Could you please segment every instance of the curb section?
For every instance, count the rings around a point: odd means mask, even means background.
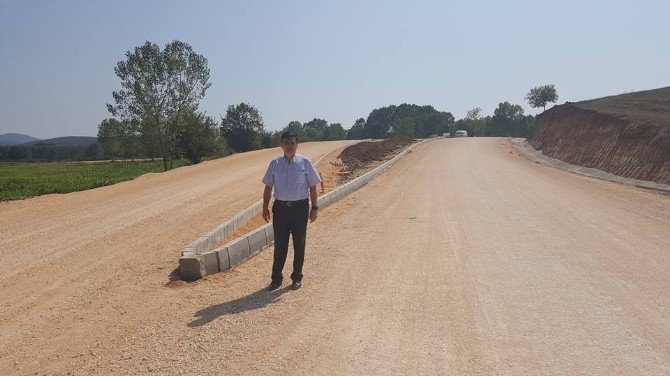
[[[182,251],[179,261],[179,273],[182,279],[192,281],[200,279],[205,276],[227,270],[239,264],[273,244],[274,238],[272,222],[261,226],[219,248],[211,249],[213,245],[228,237],[250,219],[259,213],[262,207],[262,200],[251,206],[235,217],[227,221],[205,236],[199,238]],[[419,142],[409,146],[391,159],[363,175],[338,187],[319,197],[319,208],[325,208],[365,185],[375,177],[385,171],[416,147],[430,140],[425,139]],[[319,159],[318,163],[333,151],[331,151]]]

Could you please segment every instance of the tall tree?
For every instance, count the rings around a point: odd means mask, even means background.
[[[102,152],[102,148],[100,143],[96,143],[88,146],[85,151],[84,154],[83,158],[87,160],[95,159],[99,158],[103,155]],[[1,155],[0,157],[0,161],[2,159]]]
[[[411,137],[415,137],[416,127],[416,123],[412,117],[408,116],[397,120],[393,125],[391,129],[393,135],[402,135]]]
[[[468,136],[483,136],[485,135],[483,130],[485,122],[481,115],[481,107],[476,107],[467,111],[466,117],[457,121],[456,121],[454,129],[459,130],[464,130],[468,132]]]
[[[264,148],[270,148],[278,146],[280,143],[280,137],[282,133],[283,132],[275,131],[276,132],[268,131],[263,131],[261,135],[261,147]]]
[[[524,112],[521,106],[512,104],[508,102],[503,102],[494,110],[494,114],[491,120],[492,136],[502,137],[521,136],[519,129],[520,129],[520,124],[524,119]]]
[[[196,164],[201,162],[202,158],[213,156],[223,156],[225,153],[226,145],[225,140],[221,136],[216,123],[212,118],[202,113],[191,110],[183,112],[180,120],[183,126],[180,130],[178,145],[181,154],[192,163]]]
[[[328,123],[325,119],[315,118],[308,122],[303,124],[303,127],[305,134],[306,141],[315,141],[324,140],[325,133],[328,127]]]
[[[120,143],[122,154],[126,159],[133,159],[140,154],[139,127],[138,121],[126,121],[121,122],[121,128]]]
[[[547,103],[554,103],[558,100],[558,96],[555,88],[553,84],[549,85],[539,86],[530,90],[530,91],[525,98],[528,102],[531,107],[536,108],[542,107],[545,111]]]
[[[350,140],[354,140],[363,139],[363,129],[365,126],[365,120],[364,118],[360,118],[355,121],[355,122],[353,126],[347,131],[346,139]]]
[[[452,114],[448,112],[441,112],[436,110],[431,106],[421,106],[404,103],[398,106],[393,105],[373,110],[369,115],[363,128],[362,138],[385,138],[394,133],[393,127],[402,119],[407,118],[411,118],[412,130],[414,137],[426,137],[432,134],[440,134],[452,130],[455,120]],[[402,127],[406,127],[409,123],[403,119]]]
[[[479,120],[481,117],[481,109],[480,107],[476,107],[467,111],[466,118],[473,121]]]
[[[346,137],[346,132],[340,123],[334,123],[329,125],[325,131],[323,140],[329,141],[334,140],[344,140]]]
[[[282,133],[288,132],[289,133],[293,133],[297,135],[300,142],[305,141],[305,132],[302,123],[298,121],[290,121],[289,124],[282,129]]]
[[[221,133],[226,138],[229,148],[237,152],[242,152],[259,149],[261,148],[262,140],[262,134],[264,131],[263,119],[259,110],[252,105],[243,102],[238,105],[230,105],[227,110],[226,117],[222,118],[221,125]]]
[[[163,160],[164,170],[168,171],[168,161],[172,161],[178,152],[178,136],[182,125],[180,121],[182,112],[191,109],[197,109],[199,102],[211,84],[209,83],[210,71],[205,57],[194,52],[191,46],[184,42],[176,40],[167,44],[163,50],[153,43],[147,41],[144,45],[136,47],[134,51],[127,51],[125,60],[118,62],[114,70],[121,81],[121,90],[113,92],[114,104],[107,104],[109,112],[114,116],[130,123],[138,125],[138,132],[146,140],[154,140],[158,145],[158,149]]]
[[[113,159],[121,155],[122,154],[121,145],[121,139],[123,136],[123,129],[121,122],[113,118],[106,119],[101,122],[98,127],[98,141],[103,147],[105,154]]]
[[[474,129],[474,136],[479,136],[481,137],[486,136],[490,136],[491,134],[491,116],[487,116],[479,119],[475,122]]]

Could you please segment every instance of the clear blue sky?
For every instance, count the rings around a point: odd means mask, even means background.
[[[173,39],[183,40],[208,59],[212,84],[199,108],[218,118],[231,103],[249,102],[261,109],[267,130],[279,130],[293,119],[303,122],[319,117],[349,128],[358,117],[366,117],[372,109],[401,102],[432,105],[461,119],[467,110],[477,106],[490,115],[500,101],[522,104],[527,113],[538,113],[528,107],[523,98],[532,86],[555,83],[560,103],[670,85],[670,1],[345,1],[84,1],[0,1],[0,133],[16,132],[44,138],[72,135],[96,136],[98,123],[109,115],[105,107],[121,84],[112,69],[125,53],[148,40],[163,46]]]

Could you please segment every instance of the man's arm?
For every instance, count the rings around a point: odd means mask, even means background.
[[[313,209],[317,204],[317,189],[315,184],[314,186],[313,186],[309,188],[310,194],[310,200],[312,208],[310,211],[309,219],[310,217],[310,222],[314,222],[317,218],[318,214],[318,210]]]
[[[271,218],[269,208],[269,203],[271,196],[273,187],[271,186],[266,185],[264,189],[263,198],[263,208],[262,212],[263,218],[266,222],[269,222],[270,218]]]

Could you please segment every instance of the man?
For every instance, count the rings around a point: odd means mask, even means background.
[[[273,291],[282,285],[282,271],[287,257],[289,234],[292,235],[294,251],[293,273],[291,275],[293,282],[291,288],[297,291],[301,286],[306,240],[307,220],[316,221],[318,211],[316,185],[322,181],[310,160],[304,156],[296,153],[298,145],[298,136],[288,132],[281,135],[281,144],[284,154],[272,160],[262,180],[265,185],[263,197],[263,218],[268,223],[271,217],[268,207],[271,195],[274,187],[274,202],[272,208],[272,215],[274,235],[274,257],[272,273],[272,280],[267,290]],[[311,209],[308,199],[308,192],[311,203]]]

